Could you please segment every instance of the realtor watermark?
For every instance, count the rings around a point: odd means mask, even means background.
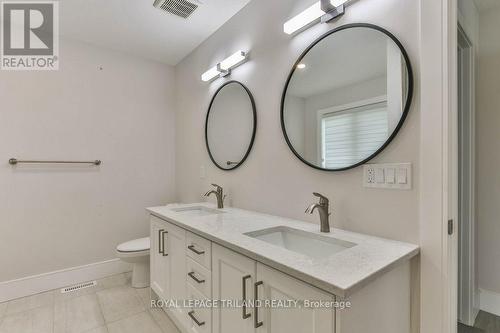
[[[348,309],[352,307],[351,301],[345,300],[340,300],[336,301],[332,300],[300,300],[276,299],[254,300],[248,300],[216,299],[201,299],[171,300],[151,300],[151,307],[154,308],[243,308],[241,307],[255,308],[293,309],[296,308],[303,309],[314,308]]]
[[[1,31],[0,69],[5,70],[58,70],[59,66],[59,20],[58,1],[0,1]]]

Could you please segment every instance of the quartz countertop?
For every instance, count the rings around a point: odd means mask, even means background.
[[[234,208],[223,208],[220,214],[210,214],[199,216],[174,211],[173,209],[195,206],[201,206],[214,209],[214,205],[207,203],[195,203],[193,204],[171,204],[166,206],[154,207],[147,209],[151,214],[223,246],[310,284],[318,288],[340,297],[347,297],[378,277],[405,261],[409,260],[420,252],[417,245],[346,231],[333,227],[331,233],[321,233],[318,225],[301,221]],[[345,241],[355,243],[356,245],[329,256],[319,259],[315,259],[299,253],[244,235],[246,233],[278,226],[283,226]]]

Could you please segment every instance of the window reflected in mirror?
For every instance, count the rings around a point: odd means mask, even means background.
[[[327,34],[314,43],[299,59],[294,66],[282,98],[282,126],[287,142],[294,153],[304,162],[313,167],[326,170],[344,170],[365,162],[381,151],[396,133],[403,122],[409,107],[411,98],[412,76],[408,58],[400,43],[386,31],[372,25],[354,25],[339,28]]]

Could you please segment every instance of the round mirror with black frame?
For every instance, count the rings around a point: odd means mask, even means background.
[[[413,81],[412,69],[407,53],[396,37],[383,28],[371,24],[360,23],[341,26],[328,32],[316,40],[306,49],[295,63],[289,75],[283,92],[281,104],[281,125],[285,139],[290,149],[301,161],[314,168],[327,171],[342,171],[362,165],[376,156],[394,139],[406,119],[412,101]]]
[[[230,81],[223,84],[215,93],[211,100],[207,113],[205,127],[205,137],[207,150],[211,160],[219,168],[226,171],[237,169],[246,160],[252,148],[255,137],[257,121],[257,116],[254,98],[248,88],[240,82],[236,81]]]

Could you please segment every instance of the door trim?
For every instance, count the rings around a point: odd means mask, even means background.
[[[457,129],[458,133],[456,142],[452,142],[457,153],[457,166],[458,170],[457,177],[452,180],[458,183],[453,187],[457,189],[457,220],[459,235],[457,250],[459,263],[457,268],[458,292],[457,307],[459,321],[472,327],[479,311],[476,305],[477,292],[476,287],[475,258],[475,235],[476,231],[475,206],[475,88],[475,48],[462,26],[461,20],[459,15],[458,24],[458,39],[457,46],[458,52],[457,61],[458,77],[457,75],[458,98],[459,102],[457,106]],[[467,159],[463,160],[463,151],[461,142],[465,142],[468,147]],[[469,195],[464,199],[461,194],[465,188]],[[468,123],[462,120],[464,116],[468,118]],[[466,85],[459,85],[466,80],[468,81]],[[463,225],[462,221],[468,221],[468,225]],[[463,161],[468,162],[465,166]]]

